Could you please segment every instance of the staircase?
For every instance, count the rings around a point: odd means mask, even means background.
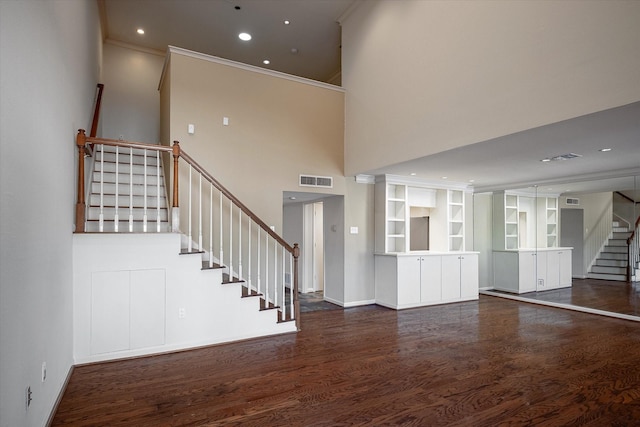
[[[74,239],[74,329],[78,331],[74,353],[77,361],[89,362],[151,354],[262,336],[298,331],[297,266],[299,251],[297,245],[290,246],[174,142],[173,147],[89,137],[81,129],[77,136],[78,155],[82,158],[89,153],[88,162],[80,161],[78,171],[78,198]],[[171,191],[165,190],[164,164],[172,164]],[[87,162],[90,173],[87,182],[83,173]],[[172,196],[173,205],[169,211],[168,195]],[[84,192],[84,184],[89,181],[88,191]]]
[[[85,232],[166,232],[170,230],[165,184],[158,152],[139,149],[114,147],[105,145],[96,145],[94,168],[91,174],[88,197]]]
[[[617,281],[627,281],[628,256],[628,249],[627,240],[632,232],[626,227],[621,226],[616,220],[613,223],[612,235],[592,266],[590,271],[586,277],[590,278]]]

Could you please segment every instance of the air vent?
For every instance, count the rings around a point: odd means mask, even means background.
[[[575,198],[567,198],[566,200],[566,204],[569,205],[578,205],[580,204],[579,199]]]
[[[299,186],[309,187],[313,187],[332,188],[333,186],[333,178],[331,177],[318,176],[304,175],[300,175],[299,180]]]

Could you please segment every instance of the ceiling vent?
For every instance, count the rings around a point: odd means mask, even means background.
[[[551,160],[556,161],[568,160],[581,157],[583,156],[578,154],[572,153],[567,153],[569,154],[565,154],[553,157]]]
[[[333,178],[331,177],[318,176],[306,175],[299,175],[299,186],[307,187],[311,187],[332,188],[333,186]]]
[[[566,200],[566,204],[569,205],[578,205],[580,204],[579,199],[575,198],[567,198]]]

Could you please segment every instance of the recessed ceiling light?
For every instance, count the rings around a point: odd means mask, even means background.
[[[296,200],[296,197],[294,196],[290,196],[289,199],[292,200]]]
[[[475,182],[475,180],[473,179],[469,179],[470,184],[471,183]]]
[[[298,49],[297,48],[293,48],[290,50],[292,54],[296,54],[298,53]]]
[[[243,32],[238,35],[239,38],[244,41],[248,41],[252,39],[252,36],[248,33]]]
[[[544,158],[546,159],[542,159],[541,162],[549,162],[552,160],[548,158]]]
[[[140,28],[139,29],[138,27],[137,32],[140,35],[144,35],[145,33],[144,29]]]
[[[414,172],[411,172],[410,174],[411,176],[415,176],[418,175]]]
[[[598,151],[602,152],[608,152],[612,150],[611,148],[603,148]]]
[[[290,21],[288,20],[284,20],[284,24],[287,25],[291,24],[290,23]]]
[[[266,59],[264,61],[263,59],[263,64],[268,65],[270,64],[270,60]]]
[[[445,180],[449,178],[447,176],[443,176],[442,175],[441,179]]]

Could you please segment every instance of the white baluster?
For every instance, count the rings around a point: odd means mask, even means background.
[[[101,156],[100,163],[101,168],[100,175],[100,202],[99,223],[99,231],[102,232],[104,231],[104,186],[104,146],[102,143],[100,146],[100,152]]]
[[[295,317],[294,312],[294,287],[293,266],[293,255],[291,254],[290,253],[289,258],[290,286],[290,315],[292,320]]]
[[[223,197],[222,191],[219,191],[219,240],[220,250],[219,254],[220,260],[220,266],[222,267],[224,263],[223,234]]]
[[[192,167],[190,163],[189,168],[189,174],[188,197],[188,252],[192,251],[192,206]]]
[[[286,295],[285,272],[285,249],[286,248],[282,247],[282,261],[281,268],[282,266],[281,272],[282,294],[282,312],[283,316],[282,319],[285,320],[286,318],[286,311],[287,307],[286,300]]]
[[[278,268],[278,256],[277,247],[278,243],[274,238],[274,282],[273,280],[274,286],[274,304],[275,306],[279,306],[278,301],[279,303],[278,296],[278,279],[277,281],[278,276],[277,272]]]
[[[198,245],[198,251],[202,251],[203,246],[202,239],[203,241],[202,228],[202,175],[200,172],[199,177],[199,215],[198,219],[199,223],[198,228],[199,226]]]
[[[248,257],[247,262],[248,266],[247,279],[248,286],[250,292],[252,289],[252,285],[251,280],[252,282],[251,266],[252,268],[251,261],[251,237],[252,231],[251,227],[252,221],[250,217],[248,220]]]
[[[116,146],[115,159],[115,203],[114,226],[114,232],[118,232],[119,220],[118,210],[119,208],[119,203],[118,199],[119,191],[118,185],[119,183],[119,146]]]
[[[147,151],[145,148],[143,151],[143,174],[144,178],[143,193],[143,199],[144,197],[143,206],[143,232],[146,233],[147,231]]]
[[[238,277],[241,280],[243,276],[242,265],[242,210],[238,209],[239,214],[238,217],[239,221],[238,230]]]
[[[210,183],[210,216],[209,227],[210,233],[209,240],[209,268],[213,268],[213,184]]]
[[[229,280],[232,281],[233,279],[233,222],[233,202],[229,199]]]
[[[129,180],[130,178],[129,191],[130,194],[129,199],[129,232],[133,232],[133,148],[130,148],[130,174]]]
[[[257,271],[256,275],[257,285],[257,289],[258,293],[261,293],[261,256],[260,258],[261,252],[260,247],[261,243],[261,239],[260,232],[261,234],[261,229],[262,228],[258,227],[257,232]]]
[[[264,274],[265,280],[265,298],[267,305],[267,309],[269,306],[269,268],[268,264],[269,256],[269,249],[268,240],[269,236],[270,235],[266,234],[265,239],[265,270]]]
[[[156,158],[157,190],[157,233],[161,232],[161,211],[160,206],[161,202],[160,191],[160,152],[156,150]]]

